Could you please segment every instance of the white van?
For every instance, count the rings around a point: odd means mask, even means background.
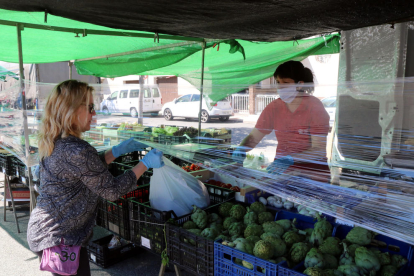
[[[122,89],[114,92],[101,102],[100,106],[100,110],[105,114],[116,113],[129,114],[133,117],[137,117],[138,113],[140,86],[132,88]],[[160,91],[158,85],[144,85],[143,110],[144,113],[149,113],[158,115],[158,113],[162,108],[162,99]]]

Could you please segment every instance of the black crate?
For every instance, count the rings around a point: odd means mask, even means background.
[[[126,243],[121,246],[117,248],[111,249],[108,248],[108,245],[114,235],[109,235],[102,238],[89,242],[87,248],[89,260],[94,263],[103,268],[106,268],[121,261],[126,259],[139,253],[139,248],[135,247],[134,243]]]
[[[14,158],[14,165],[15,175],[19,177],[26,177],[26,168],[25,164],[18,159],[19,158]]]
[[[114,233],[127,240],[131,239],[130,238],[130,228],[129,223],[128,204],[126,199],[119,199],[114,202],[101,198],[99,198],[98,205],[98,209],[96,221],[96,225],[100,226]]]
[[[172,210],[168,211],[162,211],[155,209],[150,206],[149,202],[142,200],[142,198],[130,198],[129,201],[130,235],[132,241],[138,245],[145,248],[151,252],[160,255],[166,246],[164,232],[164,224],[168,221],[178,224],[185,222],[183,219],[187,216],[179,217]],[[213,186],[207,184],[206,186],[210,196],[210,205],[215,205],[230,199],[234,199],[235,192],[228,189]]]
[[[12,176],[16,175],[16,171],[14,161],[15,157],[11,154],[1,154],[0,157],[0,163],[1,169],[4,174]]]
[[[147,152],[148,151],[137,151],[129,153],[128,153],[118,157],[112,162],[119,163],[123,163],[130,162],[136,160],[140,160],[144,157]]]
[[[123,163],[119,163],[113,162],[109,164],[108,168],[112,175],[117,176],[121,175],[126,172],[124,171],[130,170],[140,162],[139,160],[134,160],[132,161]],[[137,181],[137,186],[140,186],[145,185],[150,183],[150,176],[151,178],[153,172],[152,169],[148,169],[150,170],[145,171]]]

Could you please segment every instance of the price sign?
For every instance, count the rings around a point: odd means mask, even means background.
[[[147,248],[150,249],[151,249],[150,240],[146,238],[141,236],[141,244],[142,246]]]
[[[96,262],[96,256],[92,253],[91,252],[90,256],[93,261]]]

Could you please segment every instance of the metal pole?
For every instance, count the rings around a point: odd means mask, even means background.
[[[24,128],[25,146],[25,150],[26,164],[28,164],[28,160],[30,156],[29,149],[28,125],[27,118],[27,110],[25,94],[24,74],[23,61],[22,43],[21,32],[24,28],[23,24],[19,23],[17,25],[17,36],[18,48],[19,66],[19,70],[20,78],[19,76],[21,97],[23,113],[23,124]],[[30,212],[35,208],[36,204],[36,198],[34,192],[34,188],[32,184],[32,179],[31,168],[27,165],[29,174],[28,183],[30,191]]]
[[[205,48],[206,44],[205,41],[203,41],[202,46],[202,57],[201,74],[201,78],[200,97],[199,113],[198,132],[198,137],[201,137],[201,116],[203,97],[203,90],[204,74],[204,70],[205,52]]]
[[[139,103],[138,108],[139,106],[138,115],[138,124],[144,125],[143,124],[143,108],[144,90],[144,79],[142,75],[140,75],[139,78],[140,89],[139,92]]]
[[[72,79],[72,66],[73,64],[70,60],[68,64],[69,66],[69,79]]]

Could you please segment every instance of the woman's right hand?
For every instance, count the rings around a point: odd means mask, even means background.
[[[148,168],[146,169],[153,168],[160,168],[164,166],[164,163],[162,159],[163,155],[163,152],[156,149],[154,149],[145,155],[141,162]]]

